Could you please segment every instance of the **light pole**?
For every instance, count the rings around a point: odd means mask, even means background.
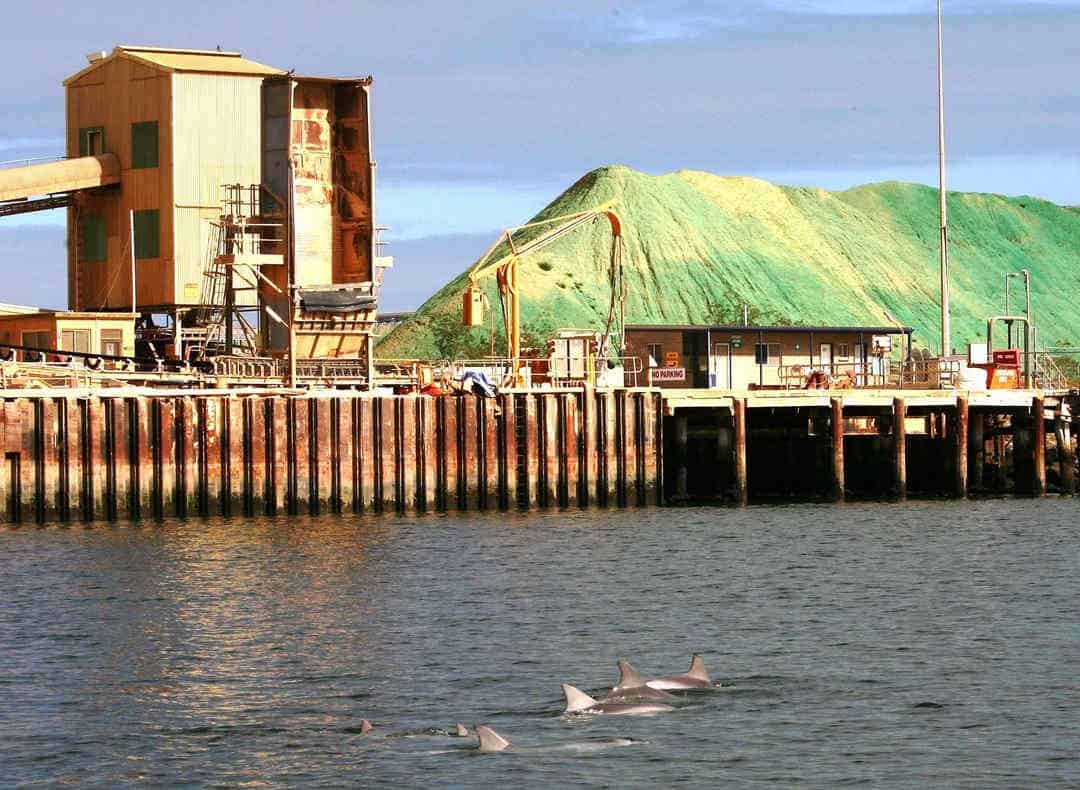
[[[951,353],[951,340],[948,265],[948,249],[945,161],[944,91],[943,86],[943,43],[942,0],[938,0],[937,9],[937,27],[938,83],[938,137],[939,159],[940,243],[941,313],[941,339],[942,357]]]
[[[1005,308],[1004,312],[1006,316],[1011,315],[1010,288],[1010,280],[1020,276],[1018,272],[1004,274],[1005,296]],[[1012,323],[1014,323],[1010,320],[1006,322],[1008,334],[1007,348],[1013,348]]]

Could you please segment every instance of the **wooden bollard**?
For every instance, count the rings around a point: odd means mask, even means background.
[[[968,495],[968,453],[969,431],[969,401],[961,396],[957,401],[956,433],[955,438],[956,466],[955,492],[957,497],[964,498]]]
[[[905,499],[907,492],[906,455],[906,401],[901,398],[895,398],[893,403],[894,419],[894,494],[901,499]]]
[[[741,506],[748,505],[747,452],[747,403],[745,398],[733,398],[734,444],[735,491],[736,503]]]
[[[1033,496],[1041,496],[1045,493],[1046,485],[1045,462],[1045,410],[1043,397],[1034,397],[1032,405],[1032,446],[1033,468]]]
[[[832,441],[833,475],[834,484],[833,491],[834,498],[839,501],[844,499],[845,491],[844,456],[844,436],[843,401],[839,398],[831,398],[832,422]]]

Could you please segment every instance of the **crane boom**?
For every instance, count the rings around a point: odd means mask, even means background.
[[[622,221],[610,203],[593,209],[541,220],[504,230],[474,266],[469,275],[469,284],[465,296],[465,325],[477,325],[476,315],[471,307],[477,304],[477,280],[495,273],[497,279],[507,335],[508,351],[515,385],[520,384],[521,327],[518,259],[544,247],[577,229],[602,217],[608,220],[612,233],[612,244],[609,265],[609,279],[612,285],[612,297],[599,355],[604,356],[611,328],[618,310],[621,334],[624,291],[622,272]],[[518,246],[515,242],[514,235],[526,229],[554,226]],[[508,253],[493,261],[492,257],[505,241],[509,249]]]

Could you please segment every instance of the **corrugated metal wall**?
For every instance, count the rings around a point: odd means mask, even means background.
[[[208,219],[219,216],[222,184],[254,184],[260,182],[261,162],[261,78],[229,75],[195,74],[174,74],[172,87],[174,130],[173,136],[176,286],[177,300],[182,302],[197,301],[212,228]]]

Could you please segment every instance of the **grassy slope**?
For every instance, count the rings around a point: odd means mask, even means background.
[[[935,347],[938,333],[937,194],[932,188],[902,183],[872,184],[836,194],[817,189],[780,187],[758,180],[687,171],[652,177],[623,167],[607,167],[588,173],[537,216],[555,216],[615,201],[624,221],[629,323],[704,323],[737,319],[744,299],[754,306],[758,323],[829,324],[887,324],[882,306],[916,330],[916,339]],[[986,315],[1001,312],[1003,273],[1027,267],[1032,271],[1033,299],[1042,341],[1053,344],[1080,340],[1080,313],[1071,304],[1080,287],[1080,212],[1033,198],[955,193],[949,194],[953,340],[957,348],[984,335]],[[598,327],[607,305],[606,266],[610,235],[606,223],[595,223],[522,260],[524,321],[527,335],[541,336],[554,327]],[[428,300],[413,317],[385,338],[379,346],[380,357],[443,357],[478,351],[486,345],[487,331],[460,328],[461,293],[468,280],[465,272]],[[483,281],[493,304],[498,304],[493,277]],[[1014,299],[1022,301],[1022,288],[1013,283]]]

